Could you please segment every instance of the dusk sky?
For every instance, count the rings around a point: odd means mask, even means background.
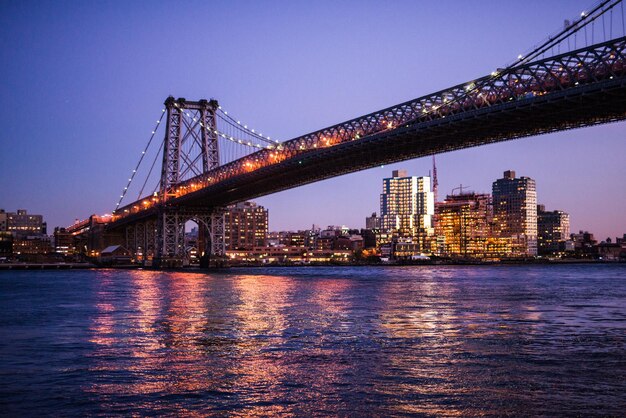
[[[214,1],[182,2],[0,1],[1,106],[0,125],[0,207],[10,212],[22,208],[45,216],[50,234],[55,226],[68,226],[76,219],[112,211],[169,95],[195,100],[214,97],[229,113],[274,139],[286,140],[339,122],[482,76],[508,63],[562,27],[564,19],[573,19],[591,5],[592,1],[408,1],[378,2],[310,1],[260,2]],[[536,180],[539,203],[571,213],[571,230],[588,229],[599,239],[626,234],[626,123],[618,123],[517,140],[437,155],[440,197],[462,184],[478,192],[491,192],[491,183],[509,169]],[[378,209],[383,178],[399,167],[414,175],[428,175],[432,165],[429,157],[359,172],[257,199],[269,210],[270,230],[305,229],[314,224],[364,228],[364,218]]]

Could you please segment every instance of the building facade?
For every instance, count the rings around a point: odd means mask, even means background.
[[[422,235],[432,235],[432,217],[434,213],[434,197],[431,190],[430,177],[424,177],[408,176],[406,170],[396,170],[392,172],[392,177],[383,179],[383,192],[380,197],[381,230],[390,233],[403,237],[418,237]]]
[[[538,254],[542,255],[553,254],[564,250],[564,244],[570,237],[570,219],[569,214],[558,210],[550,211],[546,211],[544,205],[537,205],[537,212],[538,238]]]
[[[253,202],[243,202],[229,207],[225,215],[225,238],[227,250],[250,250],[256,247],[263,247],[267,245],[268,229],[268,212],[264,207],[260,206]]]
[[[367,217],[366,216],[365,224],[365,228],[371,230],[377,230],[381,229],[381,218],[377,216],[377,212],[373,212],[371,216]]]
[[[501,256],[511,249],[506,240],[494,238],[492,232],[493,226],[492,221],[491,198],[490,194],[477,194],[472,192],[455,195],[448,195],[444,201],[436,204],[436,254],[455,257],[474,258],[488,258]]]
[[[6,231],[11,232],[15,238],[22,239],[31,236],[36,236],[45,235],[47,232],[46,222],[43,222],[43,216],[41,215],[28,214],[26,210],[20,208],[16,213],[3,211],[0,222],[5,224]]]
[[[496,180],[492,185],[493,212],[495,233],[499,238],[510,238],[512,243],[511,256],[518,256],[531,257],[537,255],[537,198],[535,181],[528,177],[516,178],[515,171],[509,170],[504,172],[503,178]]]

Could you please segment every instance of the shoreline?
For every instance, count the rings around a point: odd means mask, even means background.
[[[319,267],[395,267],[418,266],[515,266],[538,265],[570,265],[574,264],[583,265],[615,265],[626,264],[626,261],[617,261],[577,259],[545,260],[512,260],[496,261],[464,260],[439,260],[417,261],[403,261],[391,263],[314,263],[302,264],[282,263],[262,264],[258,263],[244,264],[234,264],[216,268],[202,268],[198,266],[179,267],[170,269],[166,268],[160,269],[138,265],[122,265],[100,266],[89,263],[6,263],[0,264],[0,270],[80,270],[91,269],[148,270],[198,272],[248,268],[260,268]]]

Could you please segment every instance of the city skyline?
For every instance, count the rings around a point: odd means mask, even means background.
[[[195,99],[215,97],[229,111],[271,136],[283,140],[476,77],[506,63],[550,33],[590,4],[576,1],[541,5],[543,14],[493,2],[476,5],[427,4],[421,5],[399,4],[405,15],[367,3],[355,11],[345,4],[302,5],[297,6],[274,3],[268,8],[240,2],[241,10],[221,4],[170,11],[163,3],[152,7],[114,3],[97,6],[73,3],[62,13],[49,4],[38,8],[35,3],[2,4],[2,54],[7,66],[0,70],[8,82],[0,99],[4,111],[2,149],[12,151],[0,168],[1,208],[12,211],[23,208],[43,214],[50,227],[70,225],[74,219],[110,212],[145,143],[165,97],[169,94]],[[440,199],[461,182],[477,192],[488,192],[491,182],[508,168],[536,180],[538,200],[550,210],[564,210],[571,215],[571,231],[588,230],[600,238],[620,236],[626,228],[626,191],[620,180],[626,177],[624,123],[557,133],[437,155]],[[301,229],[311,224],[343,224],[361,228],[365,217],[377,209],[381,180],[395,169],[406,169],[410,175],[427,176],[432,164],[428,157],[359,172],[254,200],[270,211],[270,230]],[[204,16],[216,16],[255,28],[266,36],[263,43],[252,41],[255,32],[232,33],[217,18],[209,23],[216,26],[221,46],[188,37],[168,38],[177,22],[201,23]],[[477,18],[490,19],[490,28],[481,27],[481,33],[470,27]],[[459,31],[455,34],[436,32],[441,19]],[[395,21],[398,27],[377,29],[376,22]],[[40,113],[31,109],[34,98],[46,105]],[[179,67],[169,63],[167,57],[178,57]],[[401,25],[413,17],[421,25]],[[481,42],[493,42],[493,48],[481,48]],[[514,8],[516,20],[505,21]],[[355,52],[355,48],[367,46],[366,52]]]

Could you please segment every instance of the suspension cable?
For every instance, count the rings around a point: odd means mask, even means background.
[[[253,129],[249,129],[247,125],[243,124],[239,121],[230,116],[227,111],[223,110],[221,106],[218,106],[218,109],[223,116],[235,127],[246,132],[246,133],[263,141],[275,144],[279,142],[272,139],[268,136],[264,136],[260,133],[258,133]]]
[[[123,190],[119,200],[116,205],[115,209],[113,211],[114,215],[127,193],[130,186],[147,152],[158,129],[165,114],[166,110],[162,109],[161,117],[157,120],[155,128],[152,130],[151,135],[146,147],[142,152],[138,162],[133,170],[126,186]]]
[[[144,182],[138,195],[138,200],[140,200],[146,185],[149,179],[157,161],[159,156],[161,155],[161,151],[163,150],[163,146],[165,139],[165,137],[161,142],[161,144],[159,148],[159,150],[155,156],[149,171]]]

